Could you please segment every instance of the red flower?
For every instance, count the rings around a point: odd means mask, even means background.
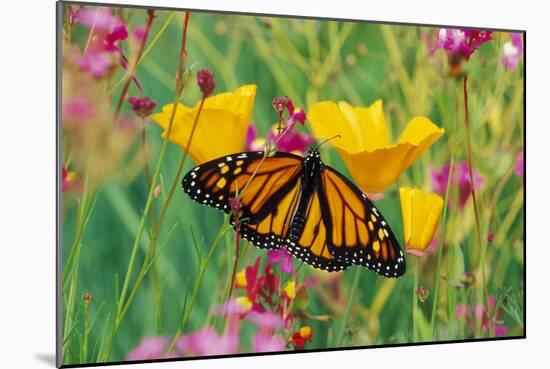
[[[302,326],[288,341],[289,346],[290,344],[294,345],[297,349],[303,350],[307,341],[311,342],[312,340],[313,335],[312,328],[308,326]]]

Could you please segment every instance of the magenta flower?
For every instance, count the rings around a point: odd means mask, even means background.
[[[459,203],[461,207],[463,207],[471,194],[472,186],[470,179],[468,164],[464,161],[462,163],[453,165],[453,174],[450,183],[453,186],[459,186]],[[450,164],[444,164],[439,172],[432,168],[431,173],[433,191],[445,197],[445,195],[449,174]],[[475,189],[480,188],[483,183],[483,178],[474,168],[473,173],[473,185]]]
[[[304,125],[306,118],[306,113],[301,109],[296,109],[292,100],[287,96],[283,97],[277,97],[273,100],[272,104],[279,115],[279,120],[282,121],[283,119],[285,108],[288,113],[288,117],[282,126],[277,127],[275,144],[279,145],[280,140],[287,134],[292,131],[297,121]],[[278,131],[282,128],[282,132]]]
[[[82,122],[87,120],[93,116],[94,112],[94,108],[90,101],[86,99],[79,97],[72,97],[63,102],[63,120],[66,122]]]
[[[281,337],[274,335],[268,334],[264,332],[259,332],[254,336],[253,341],[253,352],[270,352],[283,351],[286,346],[285,340]]]
[[[476,50],[484,43],[492,40],[492,31],[476,30],[454,29],[449,29],[441,28],[438,33],[436,44],[432,52],[439,48],[440,48],[453,54],[460,54],[468,60],[475,50]]]
[[[132,361],[137,360],[150,360],[154,359],[174,357],[179,357],[175,353],[165,354],[168,344],[168,339],[164,337],[156,336],[158,337],[152,337],[144,338],[137,347],[132,350],[126,357],[126,360]]]
[[[68,177],[68,173],[69,173],[66,167],[64,166],[62,166],[62,192],[65,192],[69,190],[70,186],[69,180]]]
[[[81,9],[82,8],[77,8],[75,9],[72,5],[68,4],[67,7],[67,12],[70,24],[74,24],[76,22],[78,15],[78,14]]]
[[[466,39],[464,32],[458,29],[449,29],[441,28],[438,33],[435,47],[433,51],[439,48],[449,51],[456,52],[460,51],[465,43]]]
[[[474,323],[480,320],[486,333],[489,331],[489,322],[487,318],[486,310],[484,304],[478,304],[472,307],[471,305],[458,304],[456,307],[455,312],[457,319],[465,319],[466,323],[471,331],[475,331]],[[489,315],[491,315],[491,326],[494,337],[506,336],[508,329],[504,324],[498,321],[498,315],[499,311],[495,312],[496,300],[496,296],[488,296],[488,305]]]
[[[113,26],[112,30],[105,36],[105,50],[110,51],[119,51],[118,42],[123,41],[128,37],[128,32],[124,23],[120,23]]]
[[[98,31],[103,32],[110,32],[113,26],[121,23],[121,20],[117,17],[113,15],[111,9],[107,7],[87,7],[85,8],[81,8],[76,14],[76,20],[80,23],[91,29],[92,28]]]
[[[76,17],[77,21],[90,29],[94,34],[84,54],[76,62],[82,69],[87,71],[95,77],[100,78],[105,76],[108,72],[110,67],[118,60],[110,54],[118,54],[118,59],[123,66],[125,62],[122,51],[118,45],[120,42],[125,40],[128,36],[127,28],[123,20],[113,15],[110,8],[102,7],[96,8],[86,8],[80,9]]]
[[[312,135],[292,130],[281,136],[278,141],[277,146],[279,151],[300,153],[301,154],[305,153],[310,145],[314,142],[314,138]],[[275,142],[277,139],[277,129],[276,125],[270,130],[267,136],[268,140]]]
[[[176,343],[176,347],[178,351],[192,355],[198,356],[217,355],[224,355],[233,354],[237,352],[239,341],[238,335],[235,329],[234,322],[229,324],[232,325],[226,334],[219,335],[216,330],[210,327],[205,327],[194,333],[180,337]]]
[[[200,89],[204,96],[207,97],[211,95],[215,87],[216,83],[213,72],[207,69],[202,69],[197,72],[197,82]]]
[[[302,110],[297,110],[299,111],[294,110],[294,108],[291,101],[290,102],[289,106],[291,106],[293,110],[289,109],[290,116],[286,121],[284,126],[284,130],[282,132],[278,137],[277,142],[276,140],[277,145],[279,142],[287,133],[292,131],[296,123],[296,122],[300,122],[303,126],[305,123],[306,117],[306,113]]]
[[[432,52],[438,49],[442,49],[451,53],[455,53],[460,54],[467,59],[483,44],[493,39],[493,32],[490,31],[476,30],[454,29],[450,28],[441,28],[439,31],[435,46]]]
[[[95,77],[100,78],[106,76],[112,64],[112,60],[109,54],[104,52],[98,51],[94,51],[90,50],[76,61],[80,68],[87,71]]]
[[[94,51],[119,51],[118,43],[125,40],[128,36],[127,28],[123,20],[113,15],[111,9],[106,7],[100,7],[96,8],[86,8],[82,9],[78,12],[77,19],[80,23],[94,31],[94,36],[88,49]]]
[[[136,41],[141,42],[144,40],[147,35],[147,28],[143,26],[136,26],[133,31],[133,37],[134,37]]]
[[[241,205],[240,200],[234,197],[230,197],[232,198],[229,198],[229,202],[231,209],[234,214],[237,214],[241,208]]]
[[[133,109],[136,114],[142,118],[145,118],[149,116],[155,108],[157,104],[155,100],[148,97],[139,98],[135,96],[129,96],[129,102]]]
[[[257,326],[257,327],[269,329],[280,329],[284,327],[283,319],[277,314],[273,312],[269,311],[260,312],[253,310],[247,314],[246,318]]]
[[[525,171],[524,156],[523,152],[521,152],[516,156],[514,168],[514,173],[518,176],[523,176]]]
[[[287,273],[292,273],[293,270],[292,255],[282,248],[277,250],[268,250],[268,258],[271,263],[280,263],[281,271]]]
[[[519,61],[523,56],[523,44],[522,35],[519,33],[510,33],[511,41],[504,43],[501,61],[507,68],[507,69],[512,71],[516,69],[519,63]]]
[[[275,124],[267,135],[267,141],[273,142],[277,142],[277,150],[279,151],[290,152],[303,155],[314,141],[314,137],[312,135],[294,130],[288,130],[285,134],[281,134],[277,141],[278,131],[278,124]],[[264,150],[266,139],[259,137],[255,126],[252,122],[248,128],[246,140],[246,146],[248,151],[259,151]]]
[[[81,179],[78,177],[77,173],[73,171],[69,171],[65,165],[62,165],[62,176],[61,180],[62,188],[62,192],[75,191],[81,191],[83,186]]]
[[[249,151],[263,151],[265,146],[265,139],[258,136],[258,133],[255,124],[251,122],[248,127],[247,131],[246,140],[246,149]]]

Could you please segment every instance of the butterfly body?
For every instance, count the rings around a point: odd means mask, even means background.
[[[305,219],[307,212],[307,207],[312,195],[317,188],[320,176],[320,173],[323,169],[323,164],[320,158],[317,150],[311,150],[306,158],[302,162],[302,171],[301,178],[302,193],[301,193],[297,209],[291,223],[288,237],[291,241],[296,242],[301,234],[302,231],[305,224]]]
[[[318,150],[312,148],[305,157],[279,152],[265,158],[263,152],[244,152],[216,159],[193,169],[183,178],[182,185],[185,192],[195,201],[231,213],[230,199],[238,197],[240,218],[231,220],[234,227],[239,227],[240,234],[256,246],[265,249],[278,249],[283,247],[293,255],[316,268],[331,271],[341,271],[354,264],[364,266],[386,277],[398,277],[405,273],[405,260],[395,236],[378,210],[354,184],[334,169],[322,163]]]

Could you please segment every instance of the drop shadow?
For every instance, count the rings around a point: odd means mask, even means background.
[[[37,353],[33,356],[40,361],[49,365],[53,367],[56,367],[56,358],[55,354],[49,353]]]

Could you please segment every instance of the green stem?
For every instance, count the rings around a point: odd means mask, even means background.
[[[140,44],[134,63],[128,66],[128,72],[126,75],[126,79],[116,107],[114,114],[115,118],[119,116],[120,111],[131,82],[141,58],[153,21],[155,17],[153,10],[148,10],[148,17],[145,34]]]
[[[65,264],[62,276],[61,292],[63,296],[64,309],[63,342],[68,343],[70,337],[74,331],[74,328],[78,322],[74,322],[75,318],[79,313],[75,313],[76,295],[78,284],[78,271],[82,244],[81,239],[87,225],[95,203],[95,198],[96,194],[95,189],[90,183],[87,175],[84,182],[84,190],[77,211],[77,226],[75,237]],[[66,358],[66,350],[68,345],[64,343],[62,356]]]
[[[412,322],[413,342],[418,342],[418,327],[416,321],[418,314],[418,302],[417,293],[419,277],[420,263],[417,257],[415,261],[416,261],[415,270],[413,276],[413,292],[412,296],[413,300],[412,302],[413,306]]]
[[[340,330],[336,339],[337,347],[341,347],[349,316],[351,311],[351,307],[354,303],[356,292],[358,288],[359,283],[362,269],[360,267],[356,267],[356,269],[350,292],[347,303],[341,323]]]
[[[172,351],[186,324],[188,320],[194,305],[199,292],[206,269],[221,239],[227,231],[228,231],[232,228],[225,225],[220,229],[204,261],[200,266],[198,276],[194,286],[193,292],[189,304],[186,308],[180,324],[176,333],[167,350],[168,353]]]
[[[62,288],[64,289],[69,279],[71,279],[71,275],[76,263],[75,256],[78,252],[81,245],[81,239],[90,217],[93,208],[95,204],[95,194],[96,196],[95,188],[90,185],[88,180],[86,177],[82,197],[77,210],[77,225],[76,234],[70,249],[69,254],[64,264],[62,275]]]
[[[451,186],[451,179],[453,174],[454,158],[454,146],[451,153],[451,159],[450,163],[443,207],[443,213],[441,225],[441,233],[439,238],[437,260],[435,276],[432,308],[430,326],[430,331],[432,336],[432,340],[435,339],[435,321],[441,276],[440,275],[444,242],[446,234],[446,228],[445,228],[447,217],[449,190]]]
[[[178,166],[177,173],[171,186],[169,193],[164,202],[164,204],[160,214],[158,224],[156,228],[155,235],[156,236],[160,230],[162,224],[167,211],[167,209],[177,187],[188,155],[194,134],[207,96],[203,93],[197,113],[195,117],[191,131],[184,150],[182,158]]]
[[[485,307],[486,320],[490,322],[490,314],[489,309],[485,270],[485,261],[486,249],[485,245],[482,241],[482,235],[475,186],[473,171],[473,164],[471,142],[471,137],[469,120],[468,101],[467,82],[468,78],[466,74],[463,79],[464,110],[467,142],[467,159],[472,199],[476,225],[477,237],[478,245],[480,250],[479,269],[481,274],[481,278],[483,298],[483,303]],[[489,333],[492,337],[492,329],[491,324],[488,324]]]
[[[239,257],[239,247],[241,238],[240,235],[240,223],[238,219],[237,219],[235,225],[236,223],[235,248],[235,253],[233,267],[230,279],[230,284],[229,291],[226,302],[228,303],[231,298],[234,287],[235,282],[235,278],[238,265]]]
[[[89,323],[89,315],[91,300],[91,294],[85,293],[84,296],[84,319],[83,334],[83,338],[81,356],[81,363],[87,363],[88,351],[88,346],[89,328],[90,330]]]
[[[161,27],[160,29],[144,51],[138,61],[138,64],[142,64],[141,63],[145,58],[152,48],[157,42],[160,37],[164,32],[176,14],[176,12],[171,12],[170,15]],[[120,84],[124,82],[127,77],[126,74],[120,78],[114,85],[112,88],[112,91],[116,90],[120,85]]]

